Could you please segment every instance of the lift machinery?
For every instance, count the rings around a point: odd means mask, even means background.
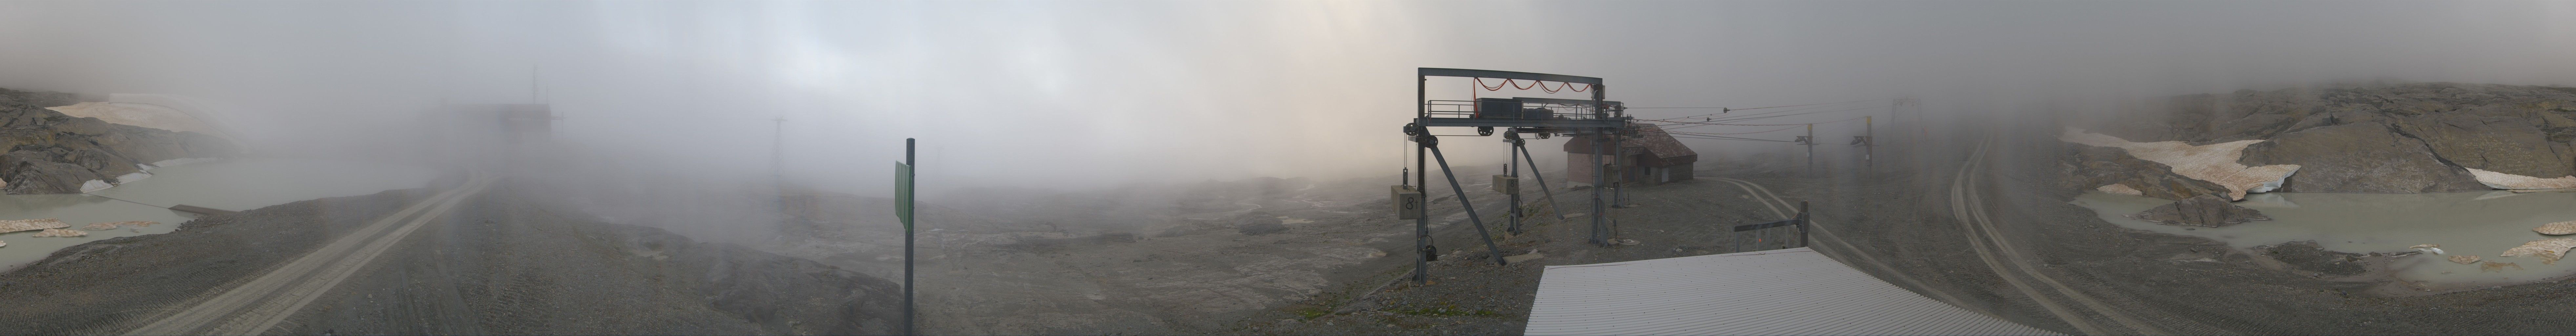
[[[1598,137],[1609,141],[1591,141],[1598,148],[1591,153],[1596,170],[1589,227],[1590,243],[1610,245],[1605,196],[1615,200],[1617,189],[1610,176],[1621,167],[1603,158],[1629,131],[1630,119],[1619,102],[1605,100],[1606,90],[1601,78],[1505,71],[1435,68],[1418,68],[1416,118],[1402,130],[1416,146],[1415,162],[1403,184],[1390,187],[1390,195],[1400,219],[1415,219],[1417,260],[1413,281],[1428,284],[1428,262],[1437,260],[1438,252],[1431,239],[1428,216],[1424,216],[1424,188],[1415,184],[1428,185],[1429,160],[1435,160],[1456,198],[1499,266],[1506,261],[1438,146],[1440,137],[1431,133],[1433,127],[1463,127],[1476,129],[1476,137],[1503,133],[1503,141],[1512,145],[1512,163],[1503,174],[1494,176],[1493,190],[1510,196],[1507,233],[1521,234],[1527,211],[1520,206],[1519,185],[1523,162],[1536,180],[1553,210],[1556,202],[1525,145],[1524,133],[1543,139],[1551,135]],[[1429,77],[1456,77],[1538,82],[1543,88],[1546,82],[1562,82],[1564,89],[1591,93],[1591,99],[1515,98],[1482,98],[1472,101],[1430,100],[1426,94]],[[1566,217],[1561,210],[1557,210],[1558,220]]]

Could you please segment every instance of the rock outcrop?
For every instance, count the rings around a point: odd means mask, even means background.
[[[2116,138],[2144,142],[2177,141],[2198,147],[2252,140],[2270,140],[2247,146],[2240,163],[2247,166],[2298,165],[2301,171],[2282,182],[2281,191],[2414,193],[2468,191],[2490,189],[2532,189],[2576,187],[2576,157],[2576,88],[2460,83],[2341,83],[2316,87],[2179,96],[2130,106],[2117,113],[2079,118],[2107,117],[2069,124]],[[2100,185],[2075,186],[2092,190]]]
[[[2187,199],[2198,195],[2225,195],[2229,193],[2227,188],[2211,182],[2188,178],[2174,173],[2172,168],[2164,164],[2137,158],[2121,148],[2084,145],[2080,144],[2068,144],[2068,149],[2076,159],[2063,169],[2068,171],[2069,183],[2076,187],[2091,187],[2102,191],[2175,200]]]
[[[2211,227],[2220,227],[2255,220],[2269,220],[2268,217],[2255,210],[2235,205],[2217,195],[2200,195],[2148,210],[2128,217],[2170,225],[2187,225]]]
[[[2266,192],[2279,188],[2286,179],[2302,167],[2295,165],[2279,165],[2247,166],[2239,162],[2244,148],[2264,140],[2244,140],[2202,145],[2191,145],[2180,141],[2134,142],[2111,136],[2087,132],[2077,129],[2069,129],[2059,138],[2064,141],[2091,146],[2120,148],[2136,158],[2169,166],[2171,173],[2195,180],[2210,182],[2220,186],[2227,200],[2242,200],[2247,192]]]
[[[95,118],[72,117],[46,107],[76,104],[71,94],[0,89],[0,152],[0,191],[9,194],[76,193],[101,187],[106,183],[139,179],[150,164],[167,160],[229,156],[236,151],[229,141],[197,132],[178,132],[138,126],[109,123]]]
[[[2311,128],[2282,135],[2270,141],[2249,146],[2242,161],[2259,164],[2294,164],[2302,167],[2299,173],[2289,177],[2281,191],[2288,192],[2446,192],[2489,190],[2465,169],[2444,164],[2428,150],[2424,141],[2400,135],[2390,124],[2368,122]]]

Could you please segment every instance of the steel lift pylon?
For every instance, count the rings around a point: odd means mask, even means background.
[[[1505,142],[1511,143],[1513,162],[1504,175],[1496,176],[1495,190],[1511,196],[1508,232],[1520,234],[1526,213],[1520,206],[1517,181],[1524,162],[1532,174],[1537,176],[1537,167],[1520,134],[1592,136],[1609,141],[1593,141],[1595,147],[1619,148],[1617,143],[1632,118],[1625,116],[1619,102],[1605,100],[1606,89],[1601,78],[1520,72],[1437,68],[1418,68],[1416,118],[1402,129],[1416,147],[1415,162],[1403,184],[1390,188],[1400,218],[1416,220],[1416,268],[1412,278],[1418,284],[1428,284],[1428,262],[1436,260],[1438,254],[1428,227],[1429,218],[1423,214],[1423,188],[1411,184],[1418,181],[1427,185],[1428,159],[1435,159],[1447,182],[1498,265],[1507,264],[1438,146],[1440,137],[1429,132],[1432,127],[1472,127],[1482,137],[1503,130]],[[1429,76],[1535,81],[1544,88],[1545,82],[1562,82],[1565,89],[1591,93],[1593,99],[1513,98],[1484,98],[1473,101],[1451,101],[1429,100],[1426,93]],[[1596,168],[1589,240],[1596,244],[1609,244],[1606,209],[1604,190],[1610,186],[1609,177],[1618,167],[1601,157],[1609,150],[1594,150],[1592,154]],[[1540,175],[1540,185],[1553,210],[1557,203]],[[1562,210],[1557,210],[1560,221],[1563,217]]]

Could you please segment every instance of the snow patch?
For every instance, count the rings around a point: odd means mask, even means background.
[[[2277,190],[2287,178],[2299,169],[2300,165],[2273,165],[2250,167],[2238,163],[2245,147],[2267,140],[2244,140],[2198,146],[2193,146],[2181,141],[2133,142],[2113,136],[2088,132],[2071,127],[2060,137],[2061,141],[2097,146],[2122,148],[2134,157],[2167,165],[2179,176],[2216,183],[2229,191],[2228,200],[2243,200],[2247,193],[2261,193]]]
[[[82,185],[81,190],[83,193],[106,189],[114,185],[101,180],[89,180]]]
[[[2495,189],[2553,189],[2576,188],[2576,176],[2572,176],[2553,178],[2542,178],[2504,173],[2471,168],[2467,168],[2480,183]]]
[[[2132,187],[2122,184],[2111,184],[2098,187],[2097,191],[2108,193],[2135,196],[2143,196],[2143,192]]]

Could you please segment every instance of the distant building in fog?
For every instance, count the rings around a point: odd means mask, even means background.
[[[1630,185],[1654,185],[1692,179],[1693,165],[1697,159],[1696,153],[1655,125],[1639,124],[1635,137],[1621,139],[1617,142],[1622,148],[1615,152],[1621,154],[1611,161],[1621,174],[1612,176],[1611,183],[1632,183]],[[1595,170],[1600,166],[1594,161],[1595,143],[1599,136],[1572,136],[1564,146],[1567,157],[1567,175],[1573,184],[1590,185],[1595,181]]]

